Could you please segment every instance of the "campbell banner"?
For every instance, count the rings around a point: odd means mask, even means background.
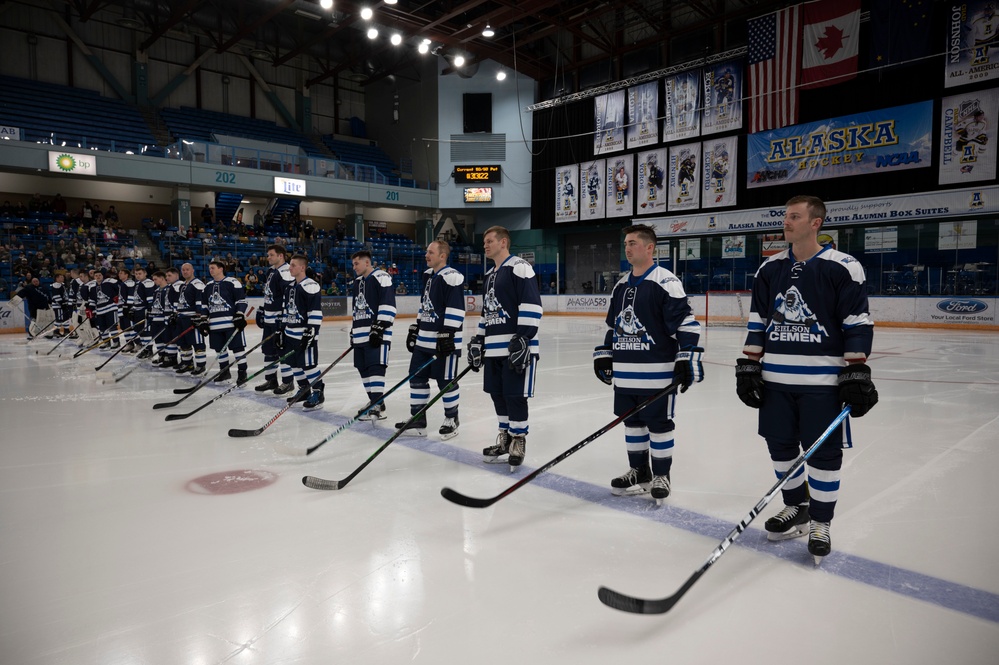
[[[747,187],[751,188],[916,168],[932,167],[932,101],[918,103],[835,118],[750,134],[747,143]]]

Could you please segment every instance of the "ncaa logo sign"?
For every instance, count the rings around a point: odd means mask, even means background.
[[[977,314],[986,311],[989,305],[979,300],[969,299],[951,299],[939,301],[936,305],[937,309],[944,312],[952,314]]]

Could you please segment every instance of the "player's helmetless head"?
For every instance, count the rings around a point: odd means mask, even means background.
[[[307,277],[308,260],[306,257],[299,255],[294,255],[289,263],[290,273],[295,280],[301,282]]]
[[[359,253],[352,256],[352,266],[356,276],[363,277],[369,275],[373,270],[370,256],[359,255]]]
[[[217,281],[222,281],[225,277],[225,270],[223,264],[219,261],[212,261],[209,265],[209,272],[212,278]]]
[[[429,244],[425,254],[427,266],[435,271],[439,270],[447,265],[450,252],[450,247],[446,242],[440,241],[436,241]]]
[[[181,274],[185,281],[189,281],[194,278],[195,275],[193,265],[189,263],[184,263],[181,267]]]
[[[506,228],[499,226],[495,226],[487,229],[483,237],[483,247],[486,258],[490,260],[494,260],[498,257],[503,258],[510,252],[511,241],[509,232]]]
[[[287,253],[284,247],[279,245],[273,245],[268,247],[266,256],[269,265],[273,267],[278,267],[284,264],[286,260]]]
[[[636,269],[646,269],[651,266],[655,252],[656,238],[654,229],[645,225],[634,225],[624,229],[624,244],[626,260]]]

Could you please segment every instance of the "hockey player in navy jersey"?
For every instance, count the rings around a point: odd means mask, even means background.
[[[148,310],[150,321],[149,331],[153,342],[152,348],[143,352],[139,357],[157,356],[151,363],[158,366],[165,361],[167,356],[165,352],[166,345],[172,338],[168,336],[168,320],[170,313],[170,307],[168,301],[168,293],[167,276],[164,271],[155,271],[152,276],[152,280],[154,287]]]
[[[286,295],[283,321],[284,329],[281,353],[295,351],[289,362],[300,391],[288,401],[304,398],[304,409],[311,410],[319,408],[324,401],[324,383],[318,380],[321,373],[318,367],[318,337],[323,318],[320,285],[308,276],[308,259],[303,255],[295,254],[289,262],[289,272],[294,280]]]
[[[781,477],[839,414],[845,403],[851,406],[851,415],[861,417],[879,401],[866,360],[872,349],[873,325],[869,312],[864,269],[853,257],[822,244],[816,238],[827,214],[824,203],[814,196],[795,196],[785,205],[784,236],[790,248],[765,260],[754,278],[744,354],[736,363],[737,394],[746,405],[759,409],[759,434],[765,438],[777,477]],[[808,460],[806,481],[804,466],[782,489],[785,508],[764,523],[770,540],[782,540],[804,535],[808,523],[808,549],[818,562],[831,551],[830,527],[838,497],[842,459],[842,431],[838,427]]]
[[[181,274],[183,281],[176,282],[172,285],[176,293],[173,303],[176,315],[177,335],[181,335],[178,344],[180,351],[180,366],[175,370],[177,374],[190,372],[193,377],[203,374],[206,370],[206,348],[204,338],[195,323],[205,284],[196,275],[192,264],[184,263],[181,267]]]
[[[269,364],[277,360],[280,356],[281,335],[270,336],[282,330],[286,296],[294,282],[287,259],[287,251],[282,245],[272,245],[267,248],[266,257],[270,267],[264,279],[263,288],[264,304],[256,311],[256,325],[262,330],[265,341],[262,347],[265,363]],[[294,388],[294,378],[291,370],[285,363],[265,373],[265,382],[255,387],[258,392],[274,391],[275,394],[286,394]]]
[[[131,308],[131,317],[134,322],[146,320],[139,328],[138,347],[147,347],[152,340],[151,323],[148,317],[156,287],[154,281],[148,277],[146,268],[142,266],[135,266],[135,288]],[[138,357],[147,358],[151,356],[153,352],[151,348],[145,348]]]
[[[412,353],[409,371],[413,377],[410,382],[411,394],[410,412],[415,415],[430,401],[430,379],[434,378],[442,391],[457,373],[457,366],[461,358],[464,315],[464,276],[449,265],[450,247],[445,241],[436,241],[429,244],[425,254],[428,278],[425,284],[416,324],[410,326],[406,342],[407,349]],[[443,396],[445,419],[439,431],[443,440],[456,436],[459,425],[459,388],[456,383]],[[426,435],[427,419],[425,413],[408,427],[405,433],[420,436]],[[436,357],[431,365],[413,374],[432,357]],[[395,424],[398,430],[406,425],[406,421]]]
[[[115,278],[105,275],[105,270],[94,270],[95,284],[90,288],[87,306],[87,315],[96,326],[99,338],[103,343],[100,348],[118,348],[121,344],[116,336],[113,342],[110,339],[118,325],[118,315],[119,289],[118,282]]]
[[[123,267],[117,270],[119,293],[119,320],[123,329],[128,328],[140,320],[132,320],[135,289],[135,283],[128,270]],[[121,353],[130,353],[136,349],[135,342],[138,338],[138,331],[134,326],[131,330],[127,330],[123,335],[124,341],[124,347]]]
[[[169,368],[179,367],[177,338],[184,329],[179,324],[178,303],[183,283],[180,277],[180,271],[175,267],[166,268],[164,293],[162,297],[163,307],[166,318],[166,329],[162,336],[167,342],[160,352],[162,360],[158,363],[158,367]]]
[[[70,323],[70,316],[72,309],[70,302],[70,296],[65,284],[65,272],[59,272],[54,276],[54,280],[50,287],[50,302],[55,318],[55,329],[47,338],[58,337],[62,337],[68,334]]]
[[[522,464],[526,453],[526,437],[528,433],[528,398],[533,397],[539,350],[538,330],[542,316],[541,299],[533,267],[526,260],[510,254],[510,234],[504,227],[495,226],[486,230],[483,240],[485,257],[495,265],[485,274],[482,310],[477,332],[468,343],[467,361],[475,371],[484,368],[483,390],[491,396],[498,421],[499,431],[495,445],[483,449],[484,460],[488,463],[507,462],[513,468]]]
[[[234,277],[226,277],[224,264],[218,260],[209,262],[209,271],[211,279],[205,286],[200,304],[198,326],[203,336],[208,338],[210,347],[219,354],[220,371],[214,382],[218,383],[231,379],[230,365],[237,364],[237,384],[244,384],[247,379],[247,362],[245,356],[245,337],[243,331],[246,326],[247,301],[242,283]],[[226,342],[235,330],[239,331],[233,338],[225,352],[222,352]]]
[[[354,365],[361,377],[370,403],[380,399],[385,392],[385,377],[392,337],[392,328],[396,314],[396,304],[391,275],[382,269],[374,270],[371,253],[366,250],[361,250],[354,253],[351,258],[356,278],[350,286],[353,305],[351,336]],[[383,402],[368,410],[360,419],[371,421],[384,419],[385,406]]]
[[[594,350],[594,370],[598,378],[614,388],[614,413],[619,417],[675,381],[684,393],[692,384],[703,380],[702,358],[703,350],[699,345],[700,325],[695,319],[680,280],[670,271],[655,264],[656,233],[650,226],[636,225],[623,229],[626,260],[633,266],[615,285],[606,319],[607,329],[603,344]],[[611,481],[612,493],[619,496],[638,495],[649,491],[658,504],[670,496],[676,393],[657,400],[624,421],[629,470]]]

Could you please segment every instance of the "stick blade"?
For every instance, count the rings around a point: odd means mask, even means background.
[[[134,370],[134,368],[129,369],[119,376],[114,377],[113,382],[117,383],[121,381],[131,374]]]
[[[160,403],[154,404],[153,407],[154,410],[169,408],[176,406],[181,402],[179,401],[173,401],[175,402]]]
[[[194,391],[196,389],[193,387],[189,388],[177,388],[173,389],[173,393],[178,395],[183,394],[188,394]]]
[[[448,487],[441,488],[442,497],[453,503],[466,507],[477,508],[485,508],[495,503],[496,499],[484,499],[466,496]]]
[[[167,422],[185,419],[193,414],[190,413],[186,413],[184,414],[168,414],[165,419]]]
[[[598,591],[598,597],[601,602],[609,607],[626,612],[638,614],[662,614],[666,612],[675,604],[677,597],[673,596],[668,598],[656,600],[649,600],[637,598],[620,593],[605,587],[600,587]]]
[[[239,429],[233,428],[228,431],[228,436],[236,438],[245,437],[252,437],[257,436],[264,431],[261,429],[255,430]]]
[[[307,487],[318,490],[339,490],[341,487],[339,481],[329,480],[307,475],[302,478],[302,483]]]

